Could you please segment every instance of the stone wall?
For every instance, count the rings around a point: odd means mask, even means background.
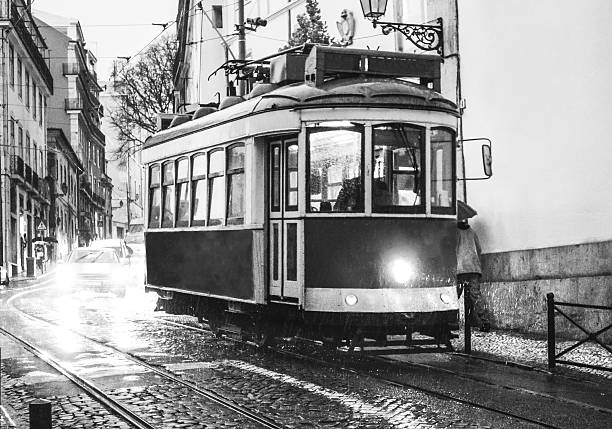
[[[555,301],[612,306],[612,240],[596,243],[486,254],[483,255],[483,276],[482,291],[488,305],[493,313],[492,324],[495,328],[514,330],[527,333],[546,334],[547,326],[546,293],[555,293]],[[590,331],[598,330],[612,323],[612,311],[590,310],[566,307],[564,311],[580,324]],[[559,337],[582,338],[585,334],[560,315],[556,315],[556,329]],[[603,337],[606,342],[612,343],[612,330],[608,331]]]

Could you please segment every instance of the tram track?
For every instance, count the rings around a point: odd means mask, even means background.
[[[293,351],[285,350],[273,346],[267,348],[275,353],[280,355],[347,372],[354,375],[373,377],[386,384],[396,387],[411,389],[439,398],[453,401],[462,404],[491,412],[541,427],[550,428],[561,428],[559,426],[475,401],[458,397],[454,395],[396,379],[378,374],[374,372],[357,368],[355,364],[349,366],[307,355],[307,354]],[[477,382],[486,386],[504,391],[511,390],[521,394],[526,394],[551,400],[564,402],[576,406],[607,414],[612,415],[612,409],[604,408],[581,402],[559,397],[536,391],[492,382],[473,376],[428,364],[396,361],[387,357],[371,356],[358,356],[362,361],[376,362],[386,366],[391,366],[395,368],[416,369],[439,372],[439,374],[452,376],[466,381]],[[214,335],[210,329],[164,319],[160,317],[154,318],[163,323],[210,335]],[[255,342],[240,340],[225,335],[224,338],[239,344],[246,344],[255,348],[261,348]],[[347,353],[342,351],[335,351],[335,353],[341,353],[343,357],[347,357]],[[315,344],[312,340],[305,340],[306,343]]]
[[[273,429],[281,429],[285,427],[268,418],[237,404],[221,395],[176,376],[171,372],[149,363],[137,356],[89,336],[75,329],[65,327],[39,316],[32,315],[18,308],[13,302],[17,294],[7,301],[9,307],[23,317],[33,321],[71,332],[89,342],[112,352],[138,365],[168,381],[185,387],[194,393],[226,409],[245,418],[254,423],[263,427]],[[137,429],[156,429],[156,427],[107,394],[93,383],[80,376],[59,361],[53,358],[50,353],[41,349],[29,341],[1,327],[1,332],[57,371],[104,406],[111,412]],[[48,288],[42,287],[37,289],[30,289],[19,294],[25,294]]]

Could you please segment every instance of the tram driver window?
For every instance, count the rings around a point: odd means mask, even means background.
[[[455,177],[454,168],[455,162],[454,158],[455,150],[455,135],[452,130],[440,128],[433,128],[431,132],[431,201],[432,212],[453,214],[455,205]]]
[[[174,166],[173,162],[167,162],[162,165],[162,204],[163,208],[162,223],[162,227],[174,227],[175,194],[174,185]]]
[[[245,184],[244,180],[245,146],[242,144],[227,147],[227,184],[228,188],[227,219],[227,224],[242,224],[244,221],[244,214]]]
[[[213,151],[209,152],[209,164],[208,173],[209,181],[208,198],[209,216],[208,225],[222,225],[224,217],[225,193],[224,160],[224,149],[218,149]]]
[[[314,127],[309,130],[309,206],[311,212],[364,212],[362,182],[362,129],[351,125],[346,128],[338,129],[327,127]]]
[[[160,169],[159,165],[152,165],[149,170],[149,221],[148,228],[158,228],[160,224],[161,194],[159,172],[160,174]]]
[[[422,161],[424,142],[424,129],[418,127],[402,124],[386,124],[373,127],[373,153],[372,210],[379,213],[415,212],[422,208],[422,200],[424,185],[423,180]]]

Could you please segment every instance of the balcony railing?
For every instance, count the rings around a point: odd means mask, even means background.
[[[32,179],[31,183],[32,185],[36,190],[40,192],[40,188],[39,177],[37,173],[36,172],[32,172]]]
[[[81,67],[79,63],[63,63],[62,66],[63,75],[77,75],[82,71]]]
[[[65,101],[65,110],[82,110],[83,108],[83,100],[79,98],[66,98]]]
[[[29,56],[34,63],[36,67],[50,91],[53,91],[53,79],[50,71],[43,57],[25,24],[21,13],[29,13],[25,11],[20,12],[15,3],[13,2],[11,6],[11,21],[16,33],[19,37],[27,50]]]
[[[25,165],[22,158],[20,156],[14,155],[11,158],[11,173],[18,176],[23,179],[25,180]]]
[[[27,164],[25,164],[25,178],[26,182],[31,184],[32,182],[32,174],[33,172],[31,167]]]

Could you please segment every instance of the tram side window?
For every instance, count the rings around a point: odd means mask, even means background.
[[[423,210],[422,199],[424,184],[424,174],[422,170],[424,141],[424,128],[402,124],[385,124],[373,127],[373,170],[372,193],[372,211],[380,213],[415,212]]]
[[[309,211],[314,212],[363,212],[364,208],[363,199],[362,176],[362,143],[363,129],[355,126],[344,128],[314,127],[309,130],[308,138],[309,162]]]
[[[189,226],[189,195],[188,191],[189,173],[189,163],[188,158],[182,158],[176,161],[176,168],[177,172],[176,177],[176,188],[177,210],[176,226]]]
[[[206,210],[206,159],[206,154],[202,153],[193,156],[192,161],[192,203],[193,211],[192,226],[202,226],[206,224],[206,219],[207,215]]]
[[[298,145],[296,140],[294,144],[293,142],[288,142],[286,148],[286,176],[285,181],[286,185],[285,206],[285,210],[290,211],[296,211],[298,208]]]
[[[228,224],[242,224],[244,220],[245,180],[244,166],[245,164],[245,148],[244,144],[239,144],[228,147],[227,152],[227,177],[228,187],[227,220]]]
[[[149,170],[149,222],[148,224],[149,228],[158,228],[160,224],[161,194],[160,181],[159,175],[160,171],[159,165],[152,165]]]
[[[437,213],[454,213],[455,201],[455,174],[454,170],[455,160],[455,135],[452,130],[441,128],[435,128],[431,130],[431,202],[432,212]]]
[[[224,149],[218,149],[213,151],[209,152],[208,181],[209,185],[208,192],[208,200],[209,214],[208,225],[222,225],[224,216],[225,194],[224,160]]]
[[[174,183],[174,166],[173,162],[167,162],[162,165],[162,204],[163,208],[162,223],[162,227],[174,227],[175,194]]]

